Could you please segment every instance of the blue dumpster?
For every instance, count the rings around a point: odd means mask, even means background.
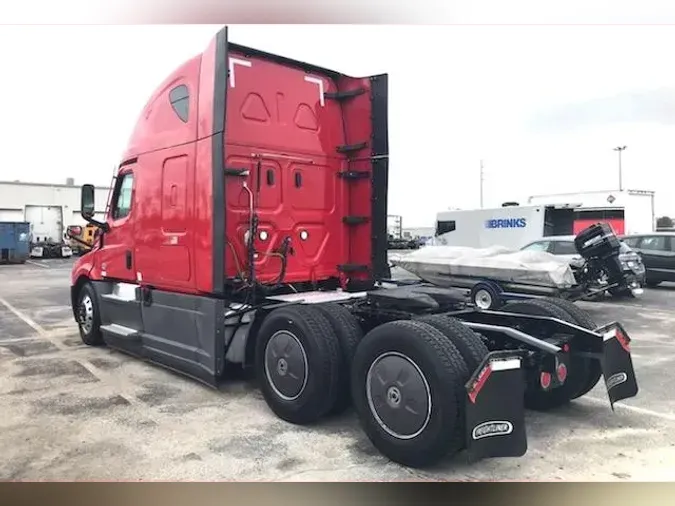
[[[23,263],[28,259],[30,251],[30,223],[26,222],[0,222],[0,263]]]

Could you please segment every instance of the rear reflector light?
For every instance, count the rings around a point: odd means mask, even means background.
[[[487,363],[489,364],[481,371],[468,394],[471,402],[475,404],[477,396],[480,391],[485,384],[488,378],[492,372],[491,364]]]
[[[615,337],[617,341],[626,352],[630,354],[630,347],[629,340],[625,334],[623,333],[621,329],[617,328],[613,328],[608,331],[604,334],[604,340],[606,341],[611,339]]]
[[[558,380],[560,383],[564,383],[566,379],[568,373],[567,368],[565,364],[559,364],[556,371]]]
[[[551,374],[547,372],[542,372],[540,376],[540,384],[542,388],[546,390],[550,387],[551,383]]]

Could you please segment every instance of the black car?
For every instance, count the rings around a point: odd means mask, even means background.
[[[631,235],[622,237],[622,240],[641,256],[646,269],[646,285],[653,288],[663,282],[675,282],[675,232],[654,232],[656,233]]]

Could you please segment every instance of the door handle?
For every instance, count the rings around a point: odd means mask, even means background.
[[[129,250],[127,250],[126,253],[126,268],[129,270],[133,269],[132,268],[132,252]]]

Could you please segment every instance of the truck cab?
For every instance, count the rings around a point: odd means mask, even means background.
[[[234,304],[254,304],[265,296],[325,289],[356,291],[372,288],[377,279],[388,276],[386,215],[388,146],[387,121],[387,75],[354,78],[333,71],[228,42],[225,27],[202,53],[185,62],[157,88],[140,115],[114,179],[105,221],[94,220],[94,186],[82,186],[82,217],[100,229],[100,240],[92,252],[76,261],[72,274],[72,306],[79,308],[85,286],[90,293],[87,304],[99,306],[101,329],[106,339],[140,351],[165,364],[190,370],[193,375],[212,383],[223,373],[225,338],[221,331],[227,309]]]

